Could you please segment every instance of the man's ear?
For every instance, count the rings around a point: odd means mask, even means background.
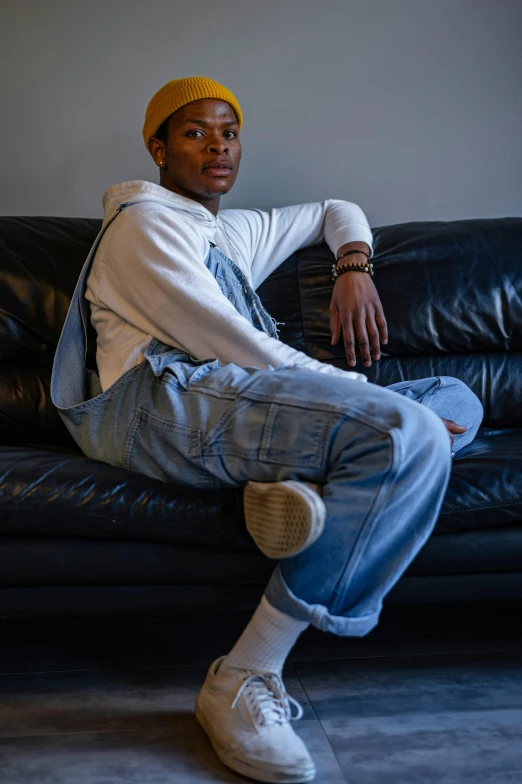
[[[155,137],[151,137],[149,141],[149,151],[154,161],[157,166],[162,167],[166,164],[166,146],[164,142],[160,140]]]

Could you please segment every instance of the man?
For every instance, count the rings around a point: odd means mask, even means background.
[[[248,529],[264,554],[280,560],[251,621],[232,650],[212,664],[196,702],[196,714],[221,760],[237,772],[263,782],[302,782],[314,779],[314,763],[289,721],[302,715],[301,706],[286,693],[281,677],[282,666],[297,637],[309,624],[340,635],[365,636],[377,623],[383,599],[430,535],[438,515],[450,473],[451,455],[473,439],[482,419],[482,405],[461,381],[445,376],[398,383],[384,389],[368,382],[365,376],[318,362],[278,341],[277,329],[254,290],[293,251],[325,240],[338,261],[330,311],[333,343],[339,340],[341,327],[349,365],[354,366],[356,339],[366,366],[380,357],[380,341],[387,342],[386,321],[371,275],[372,234],[365,216],[355,203],[332,200],[271,210],[219,210],[220,197],[232,188],[240,165],[242,112],[235,96],[222,85],[200,76],[170,81],[149,101],[143,130],[144,142],[160,172],[160,183],[128,182],[109,188],[104,195],[105,223],[81,274],[56,355],[52,384],[53,399],[76,441],[87,455],[167,481],[174,480],[202,488],[245,487],[245,518]],[[97,369],[84,367],[88,300],[97,337]]]

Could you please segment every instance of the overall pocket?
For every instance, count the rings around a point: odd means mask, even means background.
[[[125,468],[163,481],[173,481],[203,489],[215,489],[216,485],[214,478],[203,468],[202,453],[202,435],[199,429],[167,420],[148,412],[143,409],[138,409],[130,429],[125,452]]]

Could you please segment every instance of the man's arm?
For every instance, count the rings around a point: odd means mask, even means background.
[[[137,205],[123,212],[121,221],[107,237],[105,253],[100,260],[99,282],[93,295],[99,305],[115,312],[123,319],[142,331],[170,344],[181,346],[198,359],[217,358],[222,364],[233,363],[243,367],[278,368],[284,365],[298,365],[321,372],[365,382],[366,377],[358,373],[342,370],[317,361],[258,330],[240,314],[223,294],[218,284],[203,262],[202,249],[194,232],[178,224],[168,211],[161,209],[148,209],[143,217]]]
[[[269,212],[258,210],[226,210],[220,213],[227,230],[241,248],[246,261],[250,260],[254,287],[258,286],[287,258],[298,249],[326,241],[335,258],[350,249],[361,249],[373,255],[373,238],[369,224],[361,208],[351,202],[336,200],[318,202],[274,209]],[[379,338],[387,344],[387,326],[379,296],[370,276],[362,272],[347,272],[334,283],[330,309],[330,326],[333,346],[339,341],[342,327],[344,346],[348,363],[352,366],[356,365],[355,344],[356,338],[364,365],[371,365],[370,344],[374,359],[380,359]],[[350,255],[347,260],[365,260],[365,256]]]
[[[366,217],[359,206],[351,202],[330,199],[325,201],[275,208],[268,212],[260,210],[222,210],[219,215],[233,241],[241,246],[246,263],[250,263],[254,288],[258,287],[281,263],[299,249],[326,242],[334,254],[346,243],[361,242],[372,248],[373,237]]]

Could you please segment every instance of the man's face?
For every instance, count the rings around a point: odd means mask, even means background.
[[[202,99],[188,104],[173,114],[168,120],[168,137],[166,145],[156,138],[150,141],[150,150],[156,163],[162,160],[166,164],[161,170],[160,185],[202,203],[216,215],[219,205],[219,198],[230,190],[237,177],[242,152],[236,115],[229,103],[213,99]]]

